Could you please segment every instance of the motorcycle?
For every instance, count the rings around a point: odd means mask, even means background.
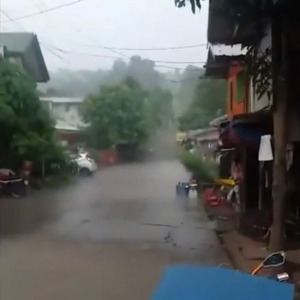
[[[285,252],[275,252],[277,253],[273,253],[266,258],[252,271],[251,275],[256,275],[260,272],[259,271],[265,268],[276,268],[281,266],[285,264],[286,259],[285,254]],[[274,279],[280,282],[288,282],[289,278],[289,274],[285,272],[285,273],[276,274],[276,275],[269,278]]]
[[[28,183],[25,179],[21,177],[16,175],[12,170],[8,169],[0,169],[0,194],[3,195],[7,196],[11,196],[15,198],[18,198],[26,195],[26,191]]]
[[[203,267],[192,265],[184,265],[170,266],[166,268],[162,278],[152,296],[151,300],[195,300],[197,299],[210,300],[293,300],[294,288],[292,284],[286,283],[286,278],[287,274],[278,274],[275,280],[259,276],[254,276],[263,268],[273,268],[281,266],[285,263],[285,254],[282,252],[274,253],[269,256],[253,270],[252,274],[243,273],[235,270],[217,267]]]

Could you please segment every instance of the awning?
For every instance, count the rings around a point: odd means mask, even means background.
[[[243,120],[236,120],[227,124],[227,126],[220,130],[220,137],[223,147],[229,147],[243,145],[253,147],[259,147],[260,141],[262,135],[266,134],[265,130],[263,130],[259,124],[245,121]]]

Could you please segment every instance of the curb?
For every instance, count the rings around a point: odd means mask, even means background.
[[[218,239],[220,243],[224,249],[229,259],[229,260],[234,268],[247,273],[251,272],[251,270],[247,264],[243,256],[240,252],[238,248],[231,246],[231,243],[229,243],[225,236],[227,232],[222,232],[215,229],[216,230],[214,230]],[[216,221],[217,219],[211,214],[208,212],[207,207],[201,198],[200,194],[199,196],[199,200],[204,209],[209,220]],[[226,231],[229,232],[235,232],[235,230],[230,230],[232,231]]]
[[[233,246],[231,246],[231,243],[227,241],[227,240],[224,236],[224,234],[216,231],[217,236],[221,243],[234,267],[234,268],[246,273],[250,273],[252,271],[251,270],[247,264],[243,256],[240,252],[239,249]]]

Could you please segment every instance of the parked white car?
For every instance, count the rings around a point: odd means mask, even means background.
[[[74,160],[77,163],[78,169],[79,174],[83,176],[87,176],[93,174],[97,169],[97,165],[94,159],[90,158],[88,153],[86,152],[82,152],[84,153],[79,153]]]

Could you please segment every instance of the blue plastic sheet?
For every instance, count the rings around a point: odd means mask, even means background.
[[[251,124],[235,122],[232,122],[231,127],[232,130],[237,137],[242,141],[253,144],[254,145],[259,145],[260,143],[261,136],[264,134],[260,127],[251,125]]]
[[[292,300],[294,290],[291,284],[280,283],[260,276],[255,276],[224,268],[208,267],[186,266],[169,266],[165,271],[162,279],[158,285],[151,300]]]

